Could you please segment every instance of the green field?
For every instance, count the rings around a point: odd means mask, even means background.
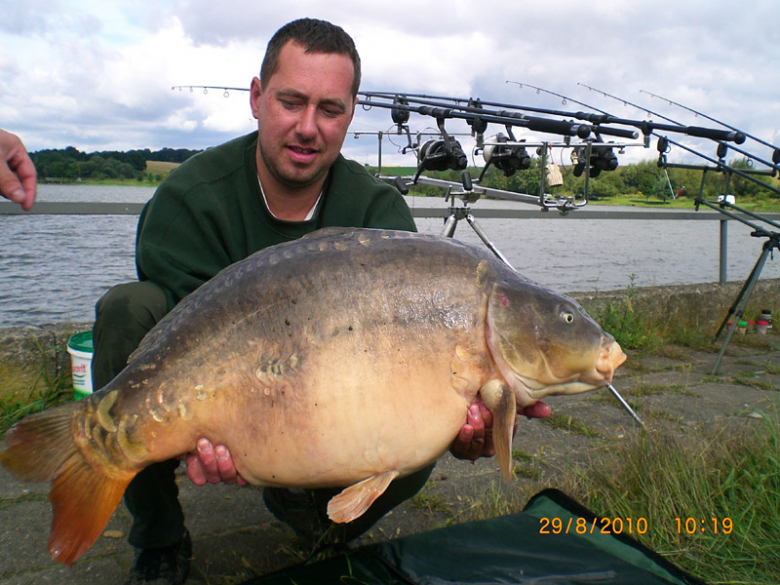
[[[170,173],[174,169],[179,166],[180,163],[165,162],[157,161],[147,161],[146,168],[147,173],[157,174]]]

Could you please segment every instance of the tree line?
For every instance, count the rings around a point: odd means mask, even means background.
[[[731,174],[711,171],[706,174],[702,183],[702,170],[682,168],[660,168],[655,160],[647,160],[638,163],[621,166],[612,171],[604,171],[589,179],[588,197],[598,199],[605,199],[619,195],[630,194],[648,199],[665,200],[684,194],[691,197],[698,195],[701,188],[704,199],[714,199],[718,194],[729,193],[756,200],[780,198],[761,184],[777,185],[775,178],[754,174],[759,183]],[[146,174],[147,161],[182,163],[201,150],[163,148],[159,150],[104,151],[87,154],[73,147],[62,149],[34,151],[30,155],[41,179],[59,181],[128,179],[143,180]],[[495,167],[490,167],[482,180],[483,186],[521,193],[538,194],[541,177],[541,158],[535,157],[530,159],[530,167],[507,176]],[[575,165],[560,165],[564,181],[562,185],[546,188],[547,192],[556,195],[580,195],[584,189],[584,176],[575,174]],[[441,196],[440,188],[427,186],[415,186],[413,193]],[[456,181],[460,180],[460,171],[442,171],[428,175]],[[731,162],[730,167],[745,172],[752,172],[749,160],[743,159]],[[480,173],[480,169],[470,169],[474,178]]]
[[[31,152],[30,156],[42,181],[52,180],[69,182],[84,179],[98,180],[129,179],[143,180],[146,173],[146,162],[152,161],[180,163],[201,151],[197,150],[164,148],[154,151],[148,149],[125,151],[106,151],[86,153],[70,146],[64,149],[50,149]]]

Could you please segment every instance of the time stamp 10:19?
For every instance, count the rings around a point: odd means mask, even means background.
[[[588,519],[581,517],[574,518],[542,517],[540,521],[539,533],[544,535],[555,534],[615,534],[642,535],[647,533],[650,525],[645,517],[615,517],[611,518],[605,517]],[[732,519],[728,517],[703,519],[691,517],[686,518],[674,517],[671,524],[673,530],[678,534],[692,534],[727,535],[735,529]]]

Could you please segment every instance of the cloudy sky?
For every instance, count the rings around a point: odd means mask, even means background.
[[[352,0],[265,2],[254,0],[155,0],[0,0],[0,127],[19,133],[30,150],[73,146],[83,151],[209,147],[254,129],[246,92],[189,90],[190,84],[246,88],[258,71],[268,39],[282,24],[302,16],[323,18],[343,26],[354,38],[363,59],[364,79],[362,89],[465,97],[576,112],[583,106],[507,82],[519,82],[551,90],[623,118],[647,120],[647,113],[584,88],[584,83],[689,125],[718,126],[641,92],[645,90],[677,101],[772,143],[780,144],[780,18],[780,4],[775,0],[758,1],[630,0],[548,0],[541,2],[513,0],[402,0],[384,1]],[[365,132],[390,129],[390,111],[376,108],[357,113],[351,130]],[[345,142],[345,153],[365,163],[376,163],[376,138],[365,135]],[[401,141],[397,139],[383,146],[385,162],[413,165],[415,159],[396,155]],[[715,145],[682,137],[681,141],[714,156]],[[412,130],[434,128],[433,120],[413,115]],[[650,149],[629,149],[633,158],[655,158],[654,141]],[[769,149],[749,140],[743,147],[768,159]],[[447,122],[449,132],[466,132],[464,124]],[[678,149],[670,154],[670,161],[683,156]]]

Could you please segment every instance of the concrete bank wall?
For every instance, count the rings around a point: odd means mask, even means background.
[[[629,292],[628,289],[605,292],[574,292],[569,295],[578,301],[593,315],[597,315],[610,303],[624,301],[628,296],[634,310],[646,315],[653,320],[673,319],[686,324],[696,323],[699,327],[714,334],[739,296],[745,282],[731,282],[723,285],[715,284],[702,284],[636,288]],[[760,279],[751,293],[744,316],[749,320],[754,320],[762,310],[770,310],[774,316],[775,330],[780,322],[780,279]]]
[[[67,348],[68,340],[72,334],[86,330],[91,330],[92,323],[64,323],[39,326],[0,328],[0,400],[16,396],[22,398],[35,391],[36,383],[39,388],[45,384],[45,376],[52,380],[59,375],[70,376],[71,364]]]
[[[636,288],[629,293],[627,289],[611,291],[569,293],[593,315],[598,315],[608,303],[623,302],[629,295],[633,309],[652,318],[675,319],[687,324],[694,323],[699,327],[714,334],[739,294],[744,283],[734,282],[723,285],[707,284]],[[67,323],[35,327],[0,328],[0,398],[29,390],[42,371],[52,377],[62,373],[68,375],[70,371],[70,357],[66,350],[68,338],[74,333],[91,329],[91,323]],[[770,309],[775,317],[775,332],[780,328],[780,279],[759,280],[750,298],[747,315],[748,319],[754,319],[761,310]]]

